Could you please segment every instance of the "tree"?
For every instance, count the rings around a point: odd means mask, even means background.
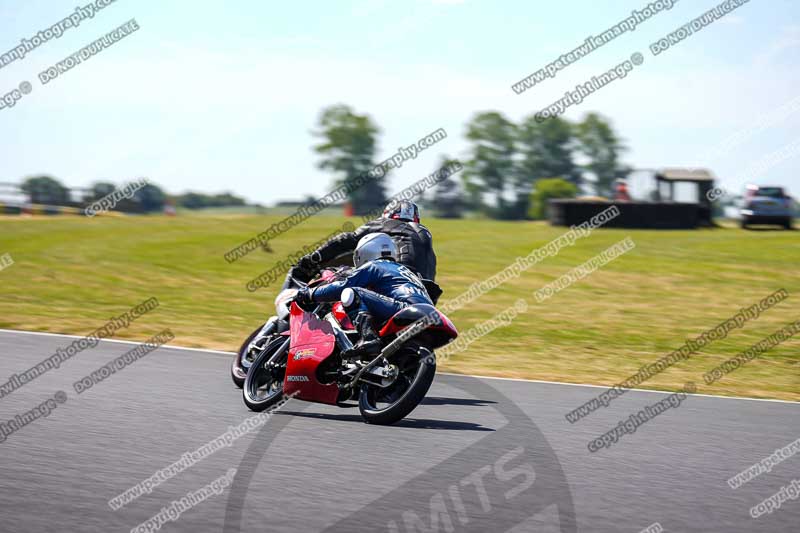
[[[166,199],[166,195],[164,193],[158,186],[148,183],[134,193],[133,200],[141,205],[141,209],[146,212],[163,211]]]
[[[594,176],[596,193],[600,195],[611,196],[614,179],[625,177],[630,170],[620,164],[619,159],[620,155],[625,149],[619,138],[615,134],[609,122],[595,113],[590,113],[576,126],[577,136],[579,143],[579,150],[589,161],[584,167]]]
[[[221,207],[238,206],[242,206],[246,205],[246,201],[242,198],[236,196],[229,192],[224,192],[224,193],[211,196],[213,205]]]
[[[463,214],[465,203],[462,197],[462,192],[457,182],[449,175],[435,186],[432,199],[429,203],[439,217],[446,218],[461,218]],[[447,156],[441,156],[437,170],[449,168],[451,164],[458,163],[458,161]]]
[[[207,196],[200,193],[196,193],[191,191],[176,197],[176,201],[179,206],[189,209],[200,209],[208,206],[207,200]]]
[[[482,204],[482,197],[488,195],[492,200],[487,210],[491,216],[499,218],[515,218],[512,211],[513,203],[508,201],[510,183],[513,179],[516,129],[515,125],[498,112],[484,112],[476,115],[468,124],[466,137],[474,143],[463,177],[465,187],[474,204]]]
[[[376,137],[379,131],[369,116],[356,114],[348,105],[336,105],[323,110],[319,119],[320,130],[313,133],[324,140],[313,149],[323,157],[318,164],[319,168],[331,170],[341,176],[336,181],[337,185],[346,187],[347,195],[356,215],[363,215],[383,206],[386,202],[383,180],[386,170],[382,170],[378,173],[373,172],[362,184],[363,178],[375,167]]]
[[[189,209],[198,209],[214,207],[244,206],[247,202],[242,198],[238,197],[229,192],[220,194],[210,195],[190,191],[174,197],[175,202],[180,206]]]
[[[61,205],[66,205],[70,203],[70,199],[69,190],[54,178],[47,176],[38,176],[26,179],[21,186],[21,190],[28,195],[29,201],[34,204]]]
[[[574,127],[566,120],[556,117],[540,123],[535,120],[534,116],[528,116],[518,128],[518,145],[521,156],[515,174],[515,189],[517,193],[518,204],[517,209],[524,213],[529,213],[529,204],[531,192],[538,180],[560,176],[577,185],[580,179],[580,169],[573,159],[573,152],[577,144]]]
[[[544,219],[547,215],[547,204],[549,199],[564,198],[572,198],[577,195],[578,189],[574,183],[561,178],[550,178],[538,180],[534,191],[531,195],[529,217],[535,219]]]
[[[115,184],[108,182],[95,182],[82,200],[86,203],[91,203],[113,192],[116,188]]]

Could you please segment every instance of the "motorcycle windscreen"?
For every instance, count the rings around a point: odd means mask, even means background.
[[[290,326],[291,338],[283,389],[286,395],[295,394],[297,398],[308,401],[335,404],[339,394],[339,387],[335,384],[321,384],[317,378],[317,370],[320,364],[333,353],[335,346],[335,339],[331,324],[326,321],[320,320],[311,313],[305,312],[293,302],[291,306]]]

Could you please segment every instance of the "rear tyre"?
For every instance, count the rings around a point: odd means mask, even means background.
[[[742,218],[740,222],[740,227],[743,229],[747,229],[748,227],[748,223],[749,223],[748,219],[744,218]]]
[[[279,337],[271,341],[263,351],[256,356],[247,374],[243,387],[243,401],[251,411],[261,412],[279,402],[283,397],[283,383],[285,374],[288,351],[287,337]]]
[[[394,384],[385,389],[372,385],[363,385],[359,398],[359,410],[365,422],[369,424],[386,425],[393,424],[402,419],[415,409],[427,393],[434,379],[436,368],[436,362],[433,353],[425,348],[409,348],[405,354],[401,352],[396,358],[400,373]]]
[[[784,221],[783,225],[786,230],[791,230],[793,229],[792,224],[792,219],[788,219]]]
[[[247,369],[243,361],[247,354],[245,353],[252,341],[261,330],[263,328],[260,326],[251,333],[242,344],[234,357],[231,367],[231,377],[236,387],[242,389],[247,373]]]

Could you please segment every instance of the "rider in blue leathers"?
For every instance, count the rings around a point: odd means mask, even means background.
[[[394,261],[398,250],[391,237],[382,233],[375,233],[363,237],[359,242],[354,253],[354,262],[357,267],[346,279],[312,289],[301,289],[296,298],[300,304],[312,304],[316,302],[331,302],[341,300],[346,311],[361,335],[361,339],[350,353],[342,354],[347,357],[358,356],[373,356],[380,352],[381,343],[373,328],[384,323],[395,314],[409,305],[420,304],[433,304],[420,278],[407,267]]]

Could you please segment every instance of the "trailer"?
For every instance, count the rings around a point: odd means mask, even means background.
[[[713,189],[715,179],[711,171],[703,169],[665,168],[657,170],[639,170],[631,173],[628,178],[628,192],[631,200],[607,200],[596,197],[588,199],[560,199],[550,200],[548,207],[548,217],[551,224],[558,226],[570,226],[580,224],[613,205],[619,209],[619,215],[604,225],[608,227],[662,229],[690,229],[706,226],[713,226],[710,193]]]

